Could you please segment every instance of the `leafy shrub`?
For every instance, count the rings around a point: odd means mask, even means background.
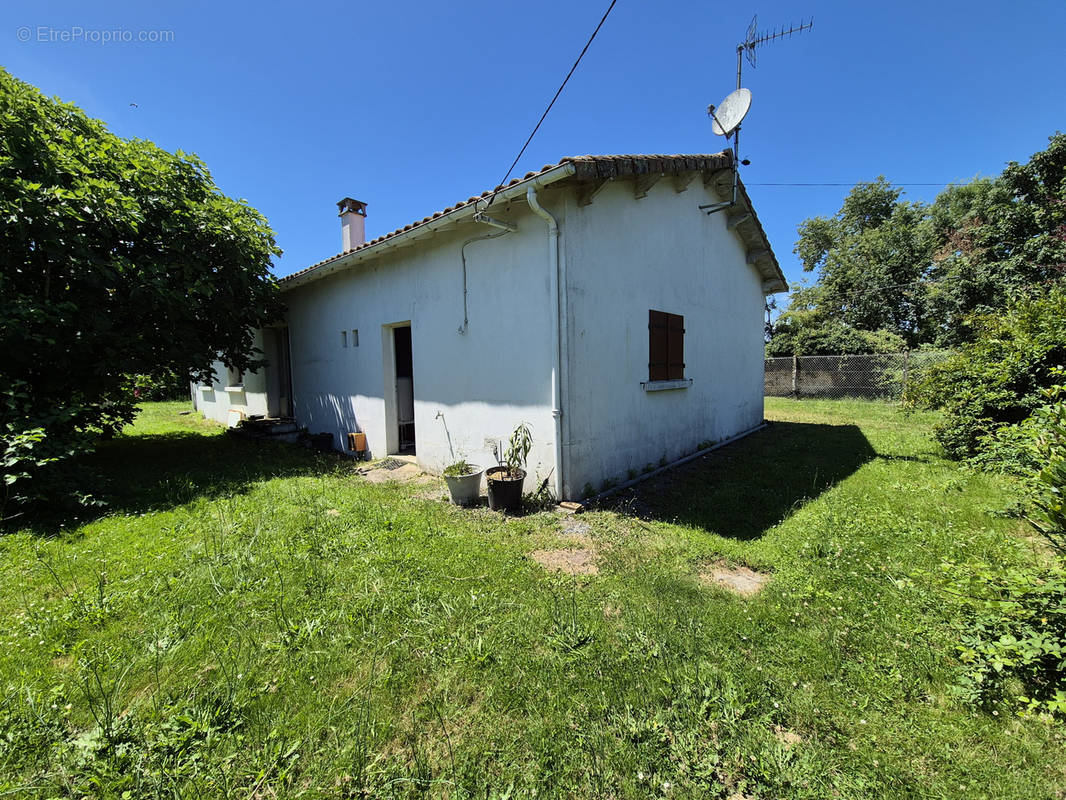
[[[1028,481],[1033,510],[1030,522],[1061,556],[1066,556],[1066,384],[1058,384],[1042,392],[1050,403],[1037,410],[1024,424],[1024,428],[1031,437],[1027,450],[1034,468]],[[1059,369],[1054,372],[1061,377],[1066,375],[1066,371]]]
[[[826,318],[809,311],[791,309],[784,312],[774,325],[771,340],[766,346],[765,354],[767,358],[792,356],[865,354],[876,353],[899,353],[908,347],[903,338],[888,330],[869,331],[853,328],[837,320]]]
[[[138,401],[159,401],[182,400],[188,399],[190,394],[190,376],[171,370],[165,370],[157,375],[140,374],[132,376],[131,382],[133,394]]]
[[[13,512],[41,499],[87,505],[96,503],[85,491],[72,487],[70,479],[74,457],[91,449],[97,431],[114,432],[132,419],[133,408],[131,404],[115,403],[88,404],[76,388],[70,391],[70,405],[37,408],[26,382],[12,379],[0,392],[0,449],[2,453],[3,490],[0,494],[0,523],[21,512]]]
[[[999,427],[993,434],[982,436],[979,441],[979,452],[971,461],[984,469],[1012,472],[1021,475],[1028,496],[1029,522],[1061,556],[1066,556],[1066,448],[1066,382],[1054,385],[1039,394],[1048,401],[1019,424]],[[1066,370],[1054,367],[1050,374],[1060,380],[1066,379]]]
[[[480,471],[479,468],[471,464],[464,458],[449,465],[444,469],[443,474],[449,477],[459,477],[473,474]]]
[[[1058,285],[1044,297],[1026,297],[1015,300],[1004,315],[983,315],[972,320],[976,335],[973,342],[964,346],[947,361],[929,368],[911,396],[911,401],[923,407],[944,409],[946,420],[936,428],[935,435],[950,457],[959,459],[977,456],[1003,426],[1019,424],[1045,402],[1041,391],[1056,383],[1055,368],[1066,366],[1066,289]]]
[[[495,444],[492,449],[500,467],[507,467],[509,478],[516,478],[525,468],[528,455],[532,447],[533,441],[530,427],[525,423],[520,423],[512,433],[506,448],[501,456],[498,448]]]
[[[19,431],[14,426],[8,423],[3,440],[4,449],[2,461],[5,489],[9,490],[15,484],[30,477],[32,468],[41,466],[55,459],[40,456],[36,451],[41,450],[40,446],[45,437],[45,430],[41,427]]]
[[[965,700],[986,710],[1003,703],[1023,711],[1066,716],[1066,572],[1056,570],[1034,576],[1018,569],[997,575],[984,567],[946,565],[949,578],[949,590],[963,598],[965,612],[960,619],[959,654],[963,667],[959,688]]]
[[[1066,551],[1066,384],[1060,382],[1039,392],[1047,402],[1018,425],[1006,425],[979,439],[979,463],[991,467],[997,457],[1012,470],[1021,472],[1028,499],[1028,520],[1058,554],[1057,567],[1040,573],[1012,570],[1003,575],[982,568],[949,566],[953,593],[962,597],[966,609],[958,647],[964,668],[961,690],[968,701],[986,708],[1004,701],[1030,711],[1066,716],[1066,575],[1062,561]],[[1049,374],[1061,382],[1066,373],[1062,368],[1052,368]]]
[[[216,360],[243,371],[260,365],[254,349],[254,331],[279,316],[281,304],[270,265],[279,251],[265,219],[245,203],[225,197],[196,156],[169,153],[144,140],[120,138],[75,107],[46,97],[0,68],[0,219],[0,298],[0,450],[17,462],[5,468],[6,504],[22,506],[34,496],[66,500],[84,493],[83,481],[53,478],[72,469],[62,464],[91,448],[96,438],[116,432],[136,414],[136,375],[149,374],[166,385],[170,375],[193,373],[207,379]]]

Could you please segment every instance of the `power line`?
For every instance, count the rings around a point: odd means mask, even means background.
[[[935,285],[948,281],[948,276],[943,278],[927,279],[922,279],[905,283],[894,284],[890,285],[856,288],[839,294],[838,297],[844,300],[853,300],[866,295],[885,291],[903,289],[911,287]],[[816,283],[811,286],[799,286],[794,288],[801,289],[814,288],[820,284]],[[823,284],[820,288],[825,288]]]
[[[612,1],[575,61],[573,65],[522,147],[497,187],[489,201],[489,206],[493,202],[497,193],[506,183],[515,167],[563,90],[598,33],[616,4],[617,0]]]
[[[744,186],[783,187],[851,187],[864,183],[872,183],[868,181],[857,181],[852,183],[808,182],[765,182],[757,183],[745,182]],[[917,186],[936,187],[959,186],[968,184],[956,181],[946,182],[921,182],[889,181],[890,186]]]
[[[856,289],[852,291],[851,296],[854,297],[878,292],[917,286],[935,285],[944,282],[949,279],[945,278],[927,279],[897,284]]]

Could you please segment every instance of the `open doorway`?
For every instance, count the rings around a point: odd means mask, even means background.
[[[267,369],[267,411],[269,417],[289,418],[294,416],[292,393],[291,363],[289,333],[289,327],[278,327],[264,329],[264,347],[269,363]]]
[[[392,357],[386,361],[386,386],[390,385],[388,372],[392,371],[393,403],[386,405],[389,431],[392,435],[388,436],[390,453],[405,454],[415,454],[414,394],[412,340],[410,323],[390,327]]]

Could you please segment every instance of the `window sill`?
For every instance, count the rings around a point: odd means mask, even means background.
[[[671,380],[651,381],[641,382],[642,389],[646,392],[653,392],[682,389],[687,389],[692,385],[693,379],[689,378],[687,379]]]
[[[245,391],[245,386],[237,384],[239,385],[232,385],[225,387],[225,391],[229,393],[239,393]]]

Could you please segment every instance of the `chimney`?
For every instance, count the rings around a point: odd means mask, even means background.
[[[347,252],[366,243],[365,231],[366,203],[347,197],[338,202],[339,214],[342,224],[343,251]]]

